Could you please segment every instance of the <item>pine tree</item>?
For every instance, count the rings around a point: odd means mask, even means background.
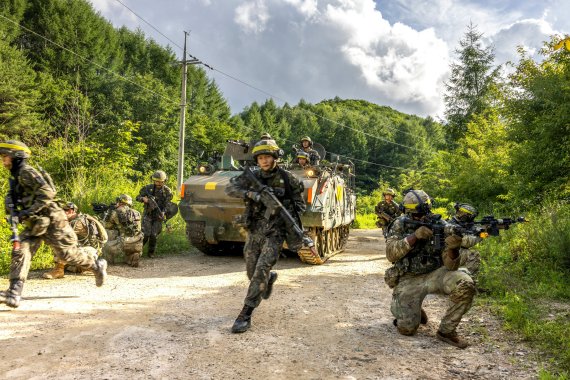
[[[446,84],[446,93],[444,97],[448,133],[447,137],[450,145],[455,145],[456,141],[464,135],[467,129],[467,125],[474,115],[479,114],[490,105],[490,91],[498,75],[498,68],[493,69],[493,62],[495,57],[493,46],[483,46],[483,34],[478,32],[476,27],[472,23],[467,27],[467,31],[459,43],[459,47],[455,51],[459,61],[451,64],[451,72],[449,80]]]

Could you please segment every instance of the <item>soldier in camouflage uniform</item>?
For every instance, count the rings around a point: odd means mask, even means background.
[[[144,235],[143,245],[148,242],[148,258],[154,258],[157,243],[157,238],[162,230],[162,225],[166,218],[166,211],[170,204],[173,197],[173,193],[165,184],[167,177],[165,172],[158,170],[152,176],[153,184],[146,185],[140,190],[139,194],[136,198],[137,201],[144,203],[144,207],[142,227]]]
[[[403,205],[407,214],[396,219],[388,231],[386,253],[387,259],[395,265],[386,271],[385,278],[387,284],[394,288],[391,309],[395,318],[394,323],[402,335],[414,335],[420,324],[427,324],[427,315],[421,306],[426,295],[436,293],[448,295],[451,305],[442,319],[437,334],[438,339],[460,348],[466,348],[469,344],[457,334],[456,329],[462,317],[470,308],[476,291],[472,278],[463,271],[458,271],[459,263],[459,249],[462,241],[461,237],[453,234],[453,226],[441,221],[437,222],[444,225],[446,233],[445,246],[440,251],[435,250],[431,240],[434,232],[426,226],[416,227],[404,224],[407,218],[417,221],[429,221],[431,213],[431,201],[428,195],[420,190],[411,190],[404,196]]]
[[[11,172],[10,185],[10,191],[6,198],[7,214],[18,219],[25,227],[20,236],[21,241],[19,250],[13,250],[10,269],[10,284],[8,290],[0,293],[0,302],[14,308],[19,306],[24,283],[27,278],[32,258],[42,242],[51,247],[59,262],[73,264],[85,270],[90,270],[94,272],[97,286],[102,286],[105,280],[107,264],[104,259],[98,259],[96,249],[79,250],[77,244],[77,237],[67,220],[64,212],[55,200],[56,192],[50,176],[42,170],[38,171],[26,163],[31,154],[30,150],[25,144],[12,140],[0,143],[0,154],[5,168]]]
[[[79,249],[81,250],[85,247],[94,247],[100,255],[102,248],[108,240],[107,232],[98,220],[87,214],[79,213],[76,205],[69,201],[63,208],[70,224],[77,236]],[[82,273],[81,267],[66,264],[58,261],[57,257],[54,257],[55,267],[50,271],[43,274],[43,277],[47,279],[56,279],[63,278],[65,270],[76,273]]]
[[[302,150],[297,152],[295,160],[293,163],[292,167],[295,168],[299,168],[303,169],[309,167],[309,154]]]
[[[305,136],[300,140],[301,146],[302,151],[306,152],[309,156],[309,161],[310,165],[314,166],[318,166],[321,158],[318,152],[312,148],[313,144],[312,140],[309,136]]]
[[[245,223],[248,233],[244,249],[244,255],[246,263],[246,271],[250,282],[243,308],[232,327],[232,333],[239,333],[247,331],[251,324],[251,314],[261,301],[270,297],[273,285],[277,278],[277,273],[271,270],[278,260],[279,254],[287,233],[285,223],[279,215],[271,215],[268,221],[264,216],[266,208],[262,202],[260,194],[252,190],[250,180],[243,174],[232,179],[225,192],[230,196],[245,199],[246,205],[245,214]],[[252,153],[260,169],[252,171],[261,183],[272,188],[276,196],[294,217],[305,211],[305,204],[302,198],[303,186],[293,175],[279,167],[277,163],[279,148],[274,140],[262,140],[255,144]]]
[[[380,228],[384,228],[388,226],[393,220],[401,214],[400,207],[398,203],[394,202],[394,198],[396,194],[394,190],[389,188],[383,192],[384,200],[378,203],[375,208],[375,212],[377,216],[377,220],[376,225]]]
[[[480,242],[482,238],[478,236],[468,235],[464,235],[462,239],[460,254],[460,267],[465,268],[476,282],[481,262],[481,257],[479,251],[472,249],[471,248]],[[456,213],[449,221],[450,223],[459,225],[459,226],[464,227],[474,221],[478,214],[477,209],[471,205],[463,203],[456,203],[454,206]]]
[[[140,213],[136,210],[131,208],[132,204],[132,198],[125,194],[121,194],[118,199],[118,202],[115,208],[105,215],[104,222],[105,228],[109,230],[109,236],[113,236],[102,249],[105,256],[110,257],[111,263],[114,263],[114,259],[116,255],[123,253],[125,257],[125,262],[132,267],[138,267],[143,248],[143,234],[141,230],[141,218]]]

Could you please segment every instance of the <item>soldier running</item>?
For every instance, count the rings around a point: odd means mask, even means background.
[[[23,287],[28,275],[32,258],[43,241],[52,249],[59,262],[76,265],[84,270],[94,271],[96,286],[102,286],[106,277],[107,262],[103,259],[99,259],[95,248],[82,250],[78,249],[77,237],[69,223],[65,214],[55,200],[56,192],[50,177],[42,171],[39,171],[26,163],[32,152],[26,145],[18,141],[11,140],[0,143],[0,154],[4,167],[10,171],[10,190],[6,198],[7,214],[23,223],[25,227],[20,236],[20,248],[12,251],[10,271],[10,284],[8,289],[0,294],[0,303],[4,303],[10,307],[17,308],[20,304]]]

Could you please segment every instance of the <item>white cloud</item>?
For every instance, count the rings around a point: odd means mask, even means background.
[[[259,33],[264,31],[270,16],[269,15],[267,6],[264,0],[255,0],[246,2],[236,7],[234,21],[243,28],[246,32]]]
[[[568,30],[568,22],[561,11],[570,8],[568,0],[545,0],[546,6],[534,2],[477,0],[434,0],[429,2],[414,0],[171,0],[157,4],[156,0],[121,0],[156,27],[181,45],[183,30],[191,30],[189,44],[191,53],[216,68],[293,104],[302,99],[313,102],[335,97],[364,99],[405,112],[423,115],[441,115],[444,82],[449,66],[450,56],[471,21],[496,47],[497,60],[516,59],[516,45],[523,45],[533,49],[539,48],[551,29]],[[215,71],[207,71],[217,82],[235,113],[255,101],[264,101],[268,95],[254,90]],[[139,26],[159,42],[167,44],[165,40],[114,0],[93,0],[93,5],[118,26],[124,24],[133,29]]]

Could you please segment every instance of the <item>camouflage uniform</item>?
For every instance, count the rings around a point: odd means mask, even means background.
[[[131,208],[126,204],[120,203],[118,207],[112,210],[104,219],[105,227],[109,232],[110,239],[103,248],[103,253],[110,258],[111,263],[114,263],[114,257],[124,252],[125,258],[125,262],[129,265],[135,267],[139,267],[139,262],[143,247],[143,234],[141,230],[141,217],[138,211]]]
[[[481,261],[481,257],[479,251],[471,248],[480,242],[481,242],[482,238],[477,236],[469,235],[465,235],[462,239],[461,247],[460,252],[460,267],[464,268],[468,270],[469,274],[471,274],[473,279],[476,280],[480,267]],[[449,222],[461,226],[464,225],[454,217]]]
[[[69,223],[65,213],[55,200],[56,192],[52,183],[48,183],[42,174],[26,163],[26,160],[13,156],[11,165],[10,192],[6,199],[6,205],[13,204],[17,213],[25,227],[20,236],[20,249],[12,251],[10,270],[10,288],[5,292],[1,292],[0,297],[1,301],[12,307],[18,307],[24,283],[28,275],[32,258],[43,242],[52,249],[59,262],[73,264],[85,270],[92,270],[96,275],[96,286],[102,286],[106,275],[106,261],[97,259],[97,251],[93,249],[78,249],[77,242],[77,237]],[[20,142],[9,141],[0,145],[11,147]],[[29,154],[29,149],[22,144],[25,148]],[[10,154],[3,151],[3,155]]]
[[[437,293],[449,295],[452,304],[447,310],[441,321],[438,334],[455,335],[455,330],[464,314],[470,309],[475,291],[474,283],[469,275],[461,271],[457,271],[459,264],[459,258],[452,259],[441,251],[436,252],[428,240],[417,240],[413,248],[405,237],[414,233],[415,227],[404,228],[405,215],[395,220],[388,232],[386,255],[388,260],[396,264],[388,270],[399,273],[399,279],[394,289],[391,308],[392,313],[396,319],[399,332],[405,335],[413,335],[419,326],[422,316],[421,304],[426,295]]]
[[[69,221],[71,226],[76,234],[78,239],[79,249],[84,249],[84,247],[91,247],[96,249],[100,255],[103,247],[109,239],[106,231],[102,224],[96,219],[90,215],[81,213],[77,213],[75,217]],[[64,268],[71,272],[78,273],[82,272],[81,268],[71,265],[69,265]],[[57,263],[57,259],[53,261]]]
[[[303,148],[302,150],[309,155],[309,162],[311,166],[318,166],[321,158],[318,152],[315,150],[309,147],[307,148]]]
[[[247,192],[251,190],[249,181],[243,174],[232,179],[226,191],[229,196],[246,199],[246,206],[245,215],[248,234],[244,248],[244,255],[246,263],[246,270],[250,283],[244,304],[252,308],[257,307],[260,303],[263,295],[267,288],[271,270],[278,260],[279,254],[287,233],[284,221],[278,215],[272,216],[268,221],[264,217],[266,207],[260,202],[255,202],[247,197]],[[276,196],[294,217],[305,211],[305,204],[302,198],[303,186],[292,174],[276,166],[273,170],[266,172],[259,170],[253,172],[260,182],[273,188]]]
[[[385,199],[377,204],[375,208],[375,212],[378,218],[376,224],[380,228],[385,227],[391,223],[395,218],[401,214],[399,204],[393,201],[389,202],[388,203]],[[383,213],[384,213],[391,217],[388,221]]]
[[[153,184],[150,184],[145,186],[141,189],[139,195],[136,197],[136,201],[143,202],[143,197],[154,197],[156,204],[150,200],[144,204],[144,208],[142,226],[144,237],[143,245],[149,242],[148,250],[149,258],[153,256],[156,249],[157,241],[157,236],[161,233],[163,221],[165,220],[165,214],[167,207],[171,202],[173,195],[172,191],[165,185],[158,187]]]

